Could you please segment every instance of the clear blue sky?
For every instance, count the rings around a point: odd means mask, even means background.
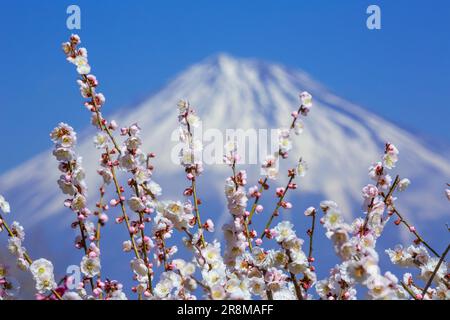
[[[79,4],[82,10],[82,29],[80,33],[90,53],[90,60],[106,94],[108,112],[127,106],[155,92],[177,73],[193,63],[218,52],[226,52],[239,57],[256,57],[303,69],[338,94],[373,111],[398,124],[415,132],[444,141],[450,138],[449,122],[450,116],[450,0],[421,1],[417,0],[373,1],[360,0],[224,1],[197,0],[193,1],[74,1],[53,0],[29,1],[17,0],[0,3],[0,111],[1,173],[49,147],[48,132],[60,121],[68,121],[78,129],[85,127],[88,120],[76,87],[74,70],[65,61],[59,45],[72,32],[66,29],[66,9],[69,4]],[[366,27],[366,9],[369,4],[378,4],[382,10],[382,30],[370,32]]]

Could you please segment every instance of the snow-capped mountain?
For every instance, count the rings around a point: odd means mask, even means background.
[[[339,203],[348,218],[361,215],[361,188],[370,182],[367,174],[369,166],[380,159],[386,141],[394,143],[400,151],[400,160],[395,171],[412,181],[410,188],[399,197],[399,207],[413,223],[421,225],[421,230],[431,236],[433,228],[446,237],[444,224],[448,221],[449,204],[444,195],[445,182],[450,181],[450,162],[443,156],[450,153],[446,149],[440,154],[432,151],[413,134],[402,129],[372,113],[341,98],[330,92],[304,72],[277,65],[249,59],[238,59],[223,54],[208,59],[191,67],[179,75],[159,92],[134,108],[129,108],[116,115],[109,115],[106,104],[104,112],[108,119],[115,119],[123,126],[138,122],[143,131],[144,150],[156,152],[154,179],[163,186],[165,198],[180,198],[185,184],[183,170],[170,160],[176,142],[170,140],[177,128],[177,102],[181,97],[189,100],[203,121],[203,130],[213,129],[266,129],[287,127],[291,120],[290,113],[298,107],[298,93],[304,90],[309,91],[314,97],[314,107],[306,120],[304,134],[294,138],[294,145],[290,159],[282,163],[283,172],[295,163],[300,155],[309,163],[309,170],[305,178],[299,181],[299,193],[293,196],[294,207],[299,202],[293,214],[298,214],[311,205],[318,206],[318,200],[332,199]],[[59,250],[73,240],[61,239],[61,230],[68,228],[72,217],[63,205],[64,198],[57,186],[56,181],[59,175],[56,161],[48,150],[0,177],[0,191],[11,203],[14,217],[25,225],[34,240],[28,245],[43,253],[42,244],[45,240],[54,243],[53,250]],[[224,211],[223,182],[230,169],[222,165],[207,165],[199,183],[200,193],[204,199],[204,207],[210,217],[223,221],[227,217]],[[75,128],[80,133],[77,149],[83,160],[87,172],[90,200],[93,204],[98,199],[97,190],[100,180],[96,173],[99,155],[92,142],[93,129]],[[249,183],[256,183],[259,171],[258,166],[245,166],[249,171]],[[122,229],[111,224],[109,232],[125,236]],[[88,124],[89,117],[86,111],[80,108],[80,116],[85,116]],[[36,235],[41,228],[48,231],[43,235]],[[215,205],[208,211],[208,200]],[[71,119],[60,119],[69,124]]]

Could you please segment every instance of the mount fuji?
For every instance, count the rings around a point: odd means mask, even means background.
[[[156,152],[154,180],[162,185],[164,198],[182,199],[184,176],[182,168],[171,160],[172,147],[177,143],[170,140],[177,127],[177,102],[181,97],[189,100],[203,121],[203,129],[215,128],[224,131],[231,128],[252,129],[274,129],[288,126],[291,120],[290,113],[298,107],[298,92],[307,91],[313,95],[314,106],[306,120],[304,133],[295,137],[290,159],[282,162],[282,173],[293,165],[298,156],[302,156],[309,164],[308,174],[299,181],[299,188],[289,199],[295,206],[284,217],[295,221],[303,232],[309,223],[302,214],[306,207],[317,206],[320,200],[333,199],[341,206],[348,220],[361,215],[361,188],[369,182],[368,167],[380,159],[386,141],[396,145],[400,151],[400,159],[394,171],[413,182],[408,190],[398,195],[398,208],[440,251],[449,240],[445,225],[449,217],[449,205],[444,193],[445,183],[450,181],[449,149],[436,151],[415,135],[332,93],[304,72],[279,65],[251,59],[240,59],[221,54],[194,65],[174,78],[160,91],[133,108],[127,108],[116,114],[108,114],[106,104],[104,112],[108,119],[114,119],[124,126],[137,122],[142,129],[144,151]],[[45,256],[61,262],[78,263],[80,257],[74,257],[71,237],[66,237],[73,217],[63,205],[64,198],[56,183],[59,175],[56,162],[49,149],[0,177],[0,192],[11,202],[12,210],[10,218],[22,222],[28,232],[28,238],[25,243],[34,256]],[[224,180],[230,173],[225,165],[207,165],[199,181],[199,194],[203,201],[202,215],[213,218],[219,224],[228,218],[223,191]],[[77,151],[83,158],[91,204],[95,203],[100,180],[96,172],[99,154],[93,145],[93,129],[74,128],[79,132]],[[112,238],[105,249],[111,252],[120,250],[120,244],[126,237],[124,229],[110,222],[105,229],[106,236]],[[384,246],[393,246],[395,241],[405,241],[410,238],[407,232],[402,233],[398,227],[389,226]],[[246,165],[249,175],[249,183],[256,183],[259,177],[259,166]],[[129,274],[128,263],[110,272],[118,275]],[[274,197],[270,191],[266,205],[269,211],[274,203]],[[332,247],[323,236],[319,236],[320,247]],[[80,116],[89,116],[80,107]],[[111,217],[119,213],[113,209],[109,213]],[[108,260],[114,262],[119,258],[113,255]],[[60,119],[69,123],[71,119]]]

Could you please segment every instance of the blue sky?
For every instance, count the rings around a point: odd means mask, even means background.
[[[291,1],[210,1],[206,0],[186,1],[30,1],[19,0],[0,3],[1,70],[0,75],[0,139],[3,155],[0,159],[0,174],[51,146],[47,133],[60,121],[67,121],[79,130],[87,125],[88,119],[74,82],[75,74],[65,61],[59,45],[72,32],[66,28],[66,7],[71,4],[78,4],[82,11],[82,29],[79,33],[90,52],[90,61],[107,97],[107,113],[128,106],[160,89],[168,80],[188,66],[218,52],[226,52],[239,57],[255,57],[302,69],[343,97],[361,105],[414,132],[441,141],[449,140],[448,120],[450,116],[450,44],[448,40],[450,28],[450,2],[445,0],[425,1],[398,0],[394,1],[337,0]],[[366,9],[369,4],[378,4],[382,11],[382,30],[372,32],[366,28]]]

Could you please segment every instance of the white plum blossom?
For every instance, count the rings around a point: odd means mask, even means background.
[[[86,207],[87,201],[85,197],[81,194],[77,194],[73,200],[71,206],[71,208],[75,211],[80,211],[84,208]]]
[[[24,229],[22,225],[16,221],[15,221],[10,225],[10,229],[14,235],[16,237],[22,241],[26,240],[25,239],[25,233]]]
[[[18,257],[22,257],[25,251],[25,248],[22,247],[22,241],[17,237],[10,237],[8,240],[8,246],[7,246],[10,253]]]
[[[387,249],[386,252],[389,256],[390,259],[393,264],[395,264],[406,267],[413,266],[414,261],[410,253],[406,250],[401,245],[397,245],[394,249]]]
[[[308,164],[302,159],[301,158],[297,166],[297,174],[299,177],[303,177],[305,176],[308,169]]]
[[[305,91],[300,94],[301,101],[303,106],[306,107],[310,108],[312,105],[312,95],[309,93]]]
[[[411,182],[408,178],[404,178],[400,180],[398,187],[399,191],[404,191],[408,188],[411,183]]]
[[[294,227],[292,223],[288,221],[282,221],[273,229],[275,233],[275,237],[276,241],[280,243],[289,240],[293,237],[295,236],[295,234],[293,230],[293,226]]]
[[[73,64],[75,64],[77,68],[77,72],[82,75],[85,75],[89,73],[91,69],[91,67],[89,66],[87,58],[82,56],[78,56],[73,60]]]
[[[146,207],[141,199],[135,196],[134,196],[129,199],[128,200],[128,204],[131,209],[132,210],[136,212],[140,212],[144,210]]]
[[[128,252],[132,250],[132,244],[130,240],[126,240],[128,241],[124,241],[122,245],[122,247],[124,252]]]
[[[278,177],[279,170],[278,167],[278,159],[277,157],[273,155],[268,155],[270,156],[267,156],[263,164],[262,165],[262,169],[264,173],[264,175],[268,177],[269,179],[274,180]]]
[[[207,263],[213,265],[217,264],[220,260],[221,258],[220,245],[218,242],[216,242],[212,244],[208,244],[206,248],[202,251],[202,253]]]
[[[304,130],[304,123],[302,121],[298,120],[297,120],[294,126],[294,132],[296,135],[300,135]]]
[[[53,264],[49,261],[45,259],[41,258],[42,259],[35,260],[30,266],[30,271],[35,278],[39,278],[45,274],[53,274],[54,270]]]
[[[343,221],[342,215],[341,211],[337,208],[333,208],[329,207],[328,211],[322,219],[323,224],[325,228],[332,230],[336,229],[340,227]]]
[[[107,146],[109,142],[109,138],[108,137],[105,133],[100,132],[98,133],[97,133],[94,139],[94,144],[97,149],[103,149]]]
[[[145,263],[142,259],[136,259],[136,258],[131,261],[131,267],[135,274],[139,282],[147,282],[148,278],[148,272],[149,270]]]
[[[54,279],[54,269],[53,264],[49,261],[45,259],[41,258],[41,259],[36,260],[31,264],[29,269],[32,274],[34,279],[36,283],[36,288],[40,293],[44,293],[50,291],[56,287],[56,283]]]
[[[10,206],[9,204],[1,194],[0,197],[0,210],[4,213],[10,213]]]
[[[284,154],[288,152],[292,149],[292,142],[290,138],[290,130],[288,129],[279,129],[278,132],[278,138],[279,152],[282,154]]]
[[[211,288],[211,296],[213,300],[224,300],[226,297],[226,293],[224,287],[220,285],[216,285],[212,287]]]
[[[99,257],[91,258],[87,256],[82,257],[81,266],[81,270],[87,277],[92,278],[99,274],[101,269],[101,265]]]
[[[162,189],[159,184],[153,181],[150,181],[147,185],[148,188],[154,196],[160,196],[162,193]]]
[[[170,220],[175,228],[179,230],[183,230],[185,228],[191,228],[194,217],[192,211],[193,209],[191,203],[182,203],[178,201],[168,201],[160,203],[160,207],[159,209],[163,213],[164,217]]]
[[[383,158],[383,163],[386,168],[390,169],[394,168],[396,163],[398,160],[398,156],[399,152],[398,150],[393,144],[387,143],[386,146],[386,150],[385,154]]]
[[[314,207],[310,207],[306,209],[304,213],[305,216],[311,216],[315,214],[316,210]]]

